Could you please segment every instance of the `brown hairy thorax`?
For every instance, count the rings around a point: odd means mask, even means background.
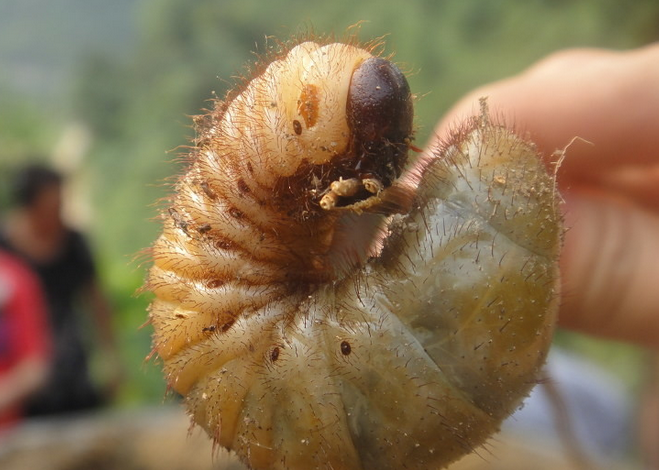
[[[186,406],[194,422],[206,429],[219,445],[234,450],[251,469],[304,469],[431,468],[445,465],[484,442],[517,406],[537,379],[550,341],[556,310],[557,257],[561,238],[554,177],[546,173],[533,145],[487,120],[486,110],[463,126],[444,147],[427,151],[421,167],[405,169],[413,135],[412,96],[405,77],[392,62],[353,42],[301,41],[255,68],[255,73],[204,118],[194,119],[198,134],[187,171],[176,184],[171,206],[163,215],[163,232],[153,247],[153,263],[145,287],[156,294],[149,310],[156,352],[162,359],[169,386],[186,397]]]

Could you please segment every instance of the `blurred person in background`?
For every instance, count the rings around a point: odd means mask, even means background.
[[[24,402],[46,382],[50,355],[51,338],[45,300],[38,277],[22,262],[17,258],[0,249],[0,436],[21,419]]]
[[[92,255],[82,234],[66,226],[62,218],[62,192],[63,180],[60,174],[44,166],[30,165],[15,175],[12,198],[15,206],[0,228],[0,247],[12,252],[22,258],[38,275],[45,291],[53,337],[53,360],[47,383],[35,395],[28,406],[27,413],[33,416],[81,411],[100,407],[109,400],[119,382],[120,368],[112,328],[109,305],[98,284]],[[88,362],[88,345],[95,342],[86,331],[82,312],[91,312],[104,359],[108,361],[112,375],[107,390],[101,391],[91,379]],[[82,301],[87,310],[79,310]]]

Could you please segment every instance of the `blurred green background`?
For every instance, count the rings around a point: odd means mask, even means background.
[[[198,113],[215,93],[221,97],[245,64],[266,48],[266,35],[280,38],[311,31],[341,36],[349,26],[364,20],[359,35],[364,41],[386,35],[386,49],[409,75],[412,90],[419,96],[417,107],[418,145],[422,145],[439,117],[463,94],[481,84],[515,74],[551,52],[562,48],[590,46],[623,49],[659,40],[659,3],[655,0],[624,1],[604,0],[407,0],[399,2],[339,0],[317,4],[307,1],[207,0],[1,0],[0,11],[0,207],[5,208],[7,183],[13,168],[32,158],[47,160],[68,175],[67,217],[89,234],[99,263],[101,275],[116,311],[115,323],[130,378],[120,393],[119,406],[161,401],[166,392],[158,367],[143,361],[150,349],[150,328],[139,328],[146,319],[147,296],[136,295],[145,273],[138,254],[156,238],[158,230],[156,202],[166,194],[166,178],[181,171],[176,147],[187,144],[192,134],[189,115]],[[637,378],[627,365],[639,355],[634,349],[563,334],[561,341],[583,351],[598,350],[597,356],[618,371],[631,386]]]

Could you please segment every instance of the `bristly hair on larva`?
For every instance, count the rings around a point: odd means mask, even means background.
[[[193,422],[204,428],[217,444],[233,451],[252,469],[422,469],[443,467],[486,441],[503,419],[516,409],[540,376],[555,322],[561,225],[557,207],[554,176],[546,172],[533,145],[490,121],[485,108],[442,146],[428,149],[416,164],[407,163],[413,139],[413,97],[404,74],[388,59],[377,54],[375,44],[365,48],[354,42],[301,40],[255,67],[250,78],[195,122],[197,137],[189,151],[187,171],[177,180],[169,207],[162,212],[163,232],[152,247],[152,264],[144,287],[156,295],[149,308],[155,354],[162,359],[168,385],[183,396]]]

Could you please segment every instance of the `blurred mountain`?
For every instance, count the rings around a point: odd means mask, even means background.
[[[3,0],[0,5],[0,89],[8,89],[28,94],[34,97],[51,99],[65,91],[77,65],[90,50],[116,57],[126,54],[135,37],[134,12],[142,0]]]

